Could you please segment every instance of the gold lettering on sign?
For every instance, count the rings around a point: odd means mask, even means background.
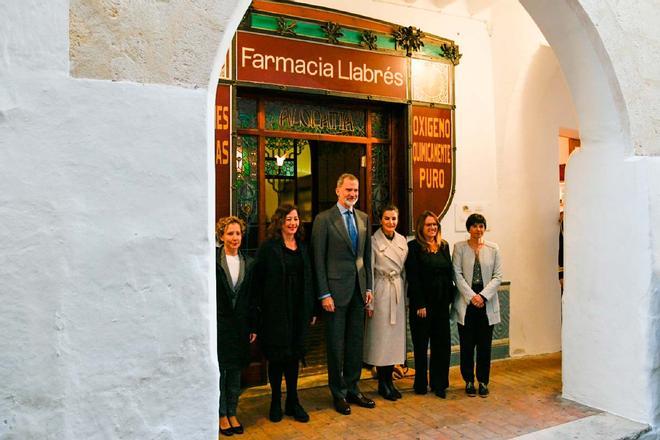
[[[281,110],[279,117],[279,125],[281,128],[288,127],[294,128],[296,127],[318,129],[328,132],[339,132],[344,133],[349,132],[353,132],[355,128],[353,119],[353,115],[349,112],[334,111],[330,110],[326,111],[319,109],[289,107]]]
[[[230,111],[228,106],[216,105],[216,130],[220,132],[225,132],[225,137],[228,137],[229,125],[229,115]],[[225,139],[224,140],[216,139],[216,148],[215,161],[216,165],[229,165],[229,140]]]
[[[448,118],[442,118],[422,116],[413,116],[413,136],[425,139],[434,138],[446,140],[445,142],[413,141],[413,161],[427,163],[431,165],[426,167],[419,168],[418,183],[419,188],[434,189],[441,189],[445,187],[445,173],[444,169],[433,167],[433,164],[451,164],[452,156],[452,148],[449,142],[451,138],[451,120]]]

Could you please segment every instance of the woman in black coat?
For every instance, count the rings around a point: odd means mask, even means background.
[[[427,394],[427,351],[430,339],[431,350],[429,371],[430,387],[438,397],[445,398],[449,382],[449,371],[451,346],[450,331],[450,306],[454,299],[453,267],[448,243],[440,237],[440,225],[438,217],[432,211],[424,211],[418,218],[416,224],[416,239],[408,243],[409,250],[405,265],[408,284],[409,310],[409,319],[414,349],[415,368],[414,391],[418,394]]]
[[[261,245],[256,256],[253,296],[259,313],[259,332],[262,351],[268,360],[268,374],[272,392],[272,398],[269,415],[271,421],[278,422],[282,419],[281,398],[281,383],[283,374],[286,380],[287,396],[284,412],[301,422],[308,422],[309,416],[299,402],[297,392],[297,383],[300,360],[304,361],[306,339],[310,322],[314,322],[313,316],[314,302],[312,272],[311,264],[306,245],[301,240],[303,233],[296,207],[292,205],[281,205],[272,217],[268,232],[268,240]]]
[[[216,225],[216,234],[221,245],[216,249],[217,321],[217,349],[220,378],[219,383],[219,419],[220,434],[228,436],[243,433],[243,427],[236,417],[236,413],[240,388],[240,370],[249,363],[249,344],[257,338],[253,328],[253,316],[250,305],[250,285],[253,262],[251,258],[239,251],[245,229],[245,223],[237,217],[230,216],[220,219]]]

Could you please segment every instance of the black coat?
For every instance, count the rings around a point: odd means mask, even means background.
[[[305,351],[305,343],[314,309],[315,302],[313,286],[313,276],[311,262],[307,247],[304,243],[298,243],[303,262],[303,272],[304,284],[302,288],[302,298],[293,304],[296,309],[294,313],[295,319],[291,316],[288,307],[290,296],[296,294],[287,289],[287,277],[284,256],[284,245],[281,239],[277,238],[264,241],[256,253],[252,289],[252,295],[256,305],[258,316],[258,336],[263,354],[270,360],[304,359]]]
[[[453,302],[456,290],[453,281],[453,267],[448,244],[445,240],[442,240],[437,254],[427,253],[415,239],[408,243],[409,249],[405,265],[408,288],[409,305],[411,313],[421,308],[426,308],[439,315],[449,314],[449,307]],[[438,267],[439,259],[443,259],[446,264],[442,270]]]
[[[239,253],[245,262],[245,269],[243,281],[239,287],[236,303],[232,308],[232,302],[229,294],[232,290],[228,277],[221,265],[223,248],[216,248],[216,274],[217,288],[216,292],[217,310],[217,342],[218,362],[220,368],[242,368],[248,364],[250,359],[249,333],[254,332],[254,310],[251,304],[250,293],[250,287],[252,275],[253,259],[245,254]]]

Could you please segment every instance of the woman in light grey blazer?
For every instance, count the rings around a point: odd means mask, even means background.
[[[452,261],[454,268],[455,282],[459,292],[454,302],[454,313],[458,326],[460,345],[460,365],[462,377],[466,383],[465,392],[471,397],[476,396],[477,392],[474,385],[474,353],[476,347],[476,377],[479,383],[479,395],[486,398],[489,393],[488,385],[489,381],[492,338],[494,325],[500,322],[499,300],[497,291],[502,279],[500,248],[494,243],[484,241],[483,236],[486,229],[486,220],[481,214],[471,214],[466,221],[466,228],[470,234],[470,239],[455,244]]]

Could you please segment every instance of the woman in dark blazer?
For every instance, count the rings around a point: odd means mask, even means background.
[[[268,229],[268,239],[260,247],[256,255],[255,274],[253,286],[253,295],[259,314],[259,332],[262,351],[268,360],[268,374],[272,392],[272,398],[269,414],[270,421],[278,422],[282,419],[281,396],[281,383],[283,374],[286,381],[287,396],[284,413],[301,422],[307,422],[310,418],[298,400],[297,385],[300,361],[304,361],[306,339],[310,322],[313,322],[314,298],[311,262],[306,245],[302,242],[303,232],[296,206],[290,205],[282,205],[275,211]]]
[[[415,368],[414,391],[418,394],[427,394],[427,349],[430,341],[431,350],[429,371],[430,387],[438,397],[445,398],[449,382],[449,370],[451,345],[450,334],[450,306],[454,297],[453,268],[448,243],[441,239],[439,219],[432,211],[424,211],[417,219],[415,231],[416,239],[408,243],[409,250],[405,265],[408,284],[409,310],[409,319],[414,349]]]
[[[252,259],[239,250],[245,230],[245,223],[237,217],[230,216],[220,219],[216,225],[216,234],[220,245],[216,248],[217,322],[217,349],[220,378],[219,383],[219,423],[220,433],[227,436],[243,433],[243,427],[236,417],[236,413],[240,388],[240,370],[249,363],[249,344],[256,339],[250,305],[250,284],[252,269]]]

